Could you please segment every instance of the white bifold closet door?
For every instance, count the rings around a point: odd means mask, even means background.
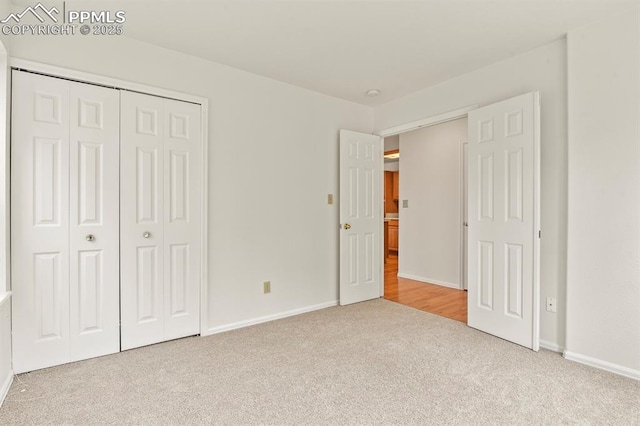
[[[131,92],[121,92],[121,99],[121,248],[121,344],[123,350],[200,333],[200,250],[201,228],[200,105]]]
[[[118,171],[119,149],[119,91],[111,89],[18,71],[13,71],[12,103],[11,190],[11,239],[13,310],[13,370],[18,373],[107,354],[119,351],[119,255],[118,250],[119,192]]]

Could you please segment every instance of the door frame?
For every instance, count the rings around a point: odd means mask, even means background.
[[[539,111],[534,116],[534,126],[536,130],[534,137],[534,229],[534,234],[533,286],[534,295],[533,300],[533,334],[534,342],[540,342],[540,257],[541,235],[541,213],[540,209],[541,199],[541,157],[540,115]],[[479,108],[479,104],[475,104],[435,115],[400,125],[380,130],[376,134],[382,137],[387,137],[450,121],[468,116],[469,112]],[[381,281],[380,297],[384,297],[384,272]],[[539,92],[536,92],[535,98],[538,105],[540,105],[540,99]],[[382,253],[382,265],[384,265],[384,253]],[[461,288],[465,285],[461,280]],[[463,206],[461,206],[461,215],[462,213]]]
[[[460,162],[461,166],[461,185],[460,189],[461,201],[461,211],[460,224],[461,228],[460,241],[461,252],[460,257],[460,281],[459,290],[467,290],[465,278],[467,278],[468,272],[466,267],[467,259],[467,248],[468,238],[465,238],[467,218],[465,218],[465,213],[469,213],[466,205],[468,192],[467,181],[467,166],[466,149],[468,146],[468,138],[461,141],[461,158]]]
[[[208,215],[208,104],[208,99],[200,96],[165,89],[147,85],[85,72],[17,58],[9,58],[9,69],[21,70],[74,81],[117,89],[126,90],[201,105],[201,157],[202,183],[200,196],[202,200],[201,211],[201,230],[203,237],[201,241],[201,253],[200,260],[201,264],[200,283],[200,336],[208,335]],[[11,80],[7,86],[11,88]],[[5,208],[10,209],[10,204]]]
[[[384,138],[408,132],[462,118],[467,117],[469,112],[479,108],[479,104],[473,104],[467,106],[403,124],[378,131],[375,134],[383,138],[383,147],[380,161],[384,161]],[[461,264],[459,289],[464,290],[464,284],[462,275],[464,266],[461,262],[464,258],[462,239],[464,236],[461,229],[461,241],[460,256]],[[381,282],[380,297],[384,297],[384,270],[381,275],[382,277]],[[464,222],[463,211],[464,207],[461,203],[461,226]],[[463,191],[463,183],[461,180],[460,194],[461,200],[464,196]],[[466,165],[465,160],[461,157],[461,169]],[[462,145],[468,142],[468,139],[458,142]],[[384,269],[384,254],[383,252],[381,261]],[[384,196],[384,184],[381,189],[383,200]],[[399,213],[401,209],[399,206]]]

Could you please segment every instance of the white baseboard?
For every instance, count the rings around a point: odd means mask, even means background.
[[[563,355],[565,359],[576,362],[610,372],[633,379],[640,380],[640,371],[608,362],[583,355],[571,352],[565,350]]]
[[[0,405],[1,407],[7,395],[12,384],[14,377],[13,371],[10,370],[7,377],[6,378],[0,389]]]
[[[540,339],[539,344],[540,348],[554,352],[561,353],[565,352],[564,351],[564,347],[560,346],[556,343]]]
[[[402,273],[398,273],[397,276],[401,278],[409,279],[426,283],[433,284],[455,289],[460,290],[461,288],[459,284],[451,283],[433,279],[421,277],[409,274]]]
[[[225,325],[209,328],[205,333],[201,333],[202,336],[210,335],[224,332],[246,327],[263,323],[288,317],[336,306],[338,305],[338,300],[334,301],[319,304],[305,307],[283,312],[233,323]]]

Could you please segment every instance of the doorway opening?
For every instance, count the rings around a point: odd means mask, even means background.
[[[460,276],[465,277],[462,267],[468,267],[467,325],[536,351],[539,347],[540,223],[540,92],[529,92],[481,108],[469,107],[427,119],[380,131],[375,135],[344,130],[340,130],[340,305],[354,303],[384,296],[383,253],[380,233],[384,231],[383,209],[382,144],[384,137],[400,134],[399,218],[398,277],[462,290]],[[438,154],[432,154],[433,163],[427,166],[420,162],[417,171],[438,171],[434,174],[415,181],[436,186],[435,195],[459,195],[456,209],[437,199],[422,203],[404,184],[412,179],[407,177],[404,160],[413,158],[405,149],[401,136],[407,132],[438,124],[447,124],[463,116],[468,120],[468,196],[462,196],[462,167],[452,174]],[[468,201],[468,259],[462,261],[464,251],[461,243],[457,252],[459,276],[453,268],[453,278],[430,278],[422,267],[428,264],[435,273],[441,274],[443,264],[451,274],[451,266],[439,255],[445,252],[445,244],[455,244],[456,240],[436,226],[426,233],[410,230],[418,224],[433,223],[427,220],[430,214],[441,219],[453,217],[453,233],[462,237],[465,225],[461,199]],[[423,252],[404,249],[410,240],[431,243],[431,249]],[[461,160],[464,149],[462,141],[467,135],[458,135],[459,144],[454,145]],[[452,176],[458,180],[456,187],[440,176]],[[413,257],[415,252],[419,255],[417,262]]]
[[[467,137],[467,119],[465,114],[384,138],[384,252],[383,297],[389,300],[462,322],[467,323],[466,260],[466,201],[465,184],[466,178],[464,157]]]

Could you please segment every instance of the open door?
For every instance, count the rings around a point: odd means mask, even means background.
[[[472,327],[537,351],[539,346],[539,141],[540,134],[539,115],[539,93],[532,92],[469,112],[468,180],[468,325]]]
[[[383,219],[382,196],[382,137],[345,130],[340,130],[340,306],[381,297],[382,291],[382,241]]]

